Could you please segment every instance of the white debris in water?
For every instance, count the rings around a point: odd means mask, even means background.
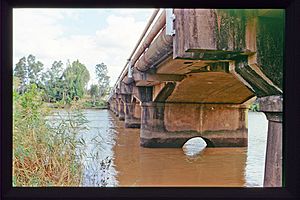
[[[189,140],[184,144],[182,148],[185,154],[185,155],[190,156],[194,156],[199,154],[204,150],[207,145],[205,141],[200,137],[196,137]]]

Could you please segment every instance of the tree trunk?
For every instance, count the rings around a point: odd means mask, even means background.
[[[93,95],[93,107],[95,107],[95,95]]]

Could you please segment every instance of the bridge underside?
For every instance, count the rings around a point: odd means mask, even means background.
[[[256,96],[277,95],[281,95],[280,83],[276,78],[270,79],[266,65],[273,66],[272,62],[263,61],[272,54],[276,64],[280,64],[279,61],[282,55],[281,51],[269,52],[260,50],[258,46],[271,47],[281,47],[273,44],[271,40],[278,36],[267,27],[276,27],[280,26],[281,15],[275,12],[250,13],[232,13],[228,11],[205,9],[174,9],[175,19],[174,26],[177,33],[173,36],[168,36],[164,26],[152,42],[145,53],[133,64],[132,77],[124,76],[110,102],[112,110],[116,113],[120,120],[125,120],[125,126],[129,128],[141,128],[141,145],[145,147],[180,147],[190,138],[200,136],[208,142],[208,146],[221,147],[242,147],[247,146],[247,118],[249,105],[254,101]],[[264,15],[268,15],[269,19],[265,19]]]
[[[282,124],[282,82],[284,27],[284,11],[265,9],[256,10],[246,9],[234,10],[212,9],[174,9],[175,18],[173,26],[176,35],[166,35],[166,15],[162,14],[150,32],[143,45],[144,50],[139,49],[127,71],[117,84],[109,101],[110,108],[121,120],[125,120],[125,127],[140,128],[140,144],[145,147],[181,147],[188,139],[199,136],[205,140],[209,147],[247,147],[247,119],[249,106],[257,96],[261,107],[261,111],[265,112],[269,122],[268,145],[265,175],[273,178],[265,178],[265,186],[279,186],[281,182],[281,166],[282,152],[281,148]]]

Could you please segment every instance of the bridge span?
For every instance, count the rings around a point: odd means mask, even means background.
[[[273,9],[239,9],[235,10],[217,9],[167,9],[154,12],[139,42],[129,58],[112,91],[108,100],[110,110],[116,114],[120,120],[125,120],[125,126],[129,128],[140,128],[140,144],[144,147],[181,147],[188,139],[199,136],[205,140],[209,147],[247,147],[247,118],[249,105],[257,98],[260,104],[260,110],[265,113],[269,121],[265,181],[265,186],[281,186],[282,144],[282,102],[284,30],[284,11]]]

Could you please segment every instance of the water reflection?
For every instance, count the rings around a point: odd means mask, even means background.
[[[248,149],[246,166],[245,175],[247,181],[245,186],[250,187],[262,187],[263,185],[264,170],[265,164],[266,146],[267,136],[268,122],[266,117],[264,113],[258,112],[249,112],[248,129]]]
[[[87,118],[89,127],[89,131],[83,136],[85,140],[86,144],[86,155],[83,160],[83,164],[85,168],[84,172],[84,176],[82,186],[115,186],[118,184],[116,178],[116,173],[115,166],[113,158],[114,153],[113,148],[115,144],[115,137],[116,133],[110,121],[113,120],[110,115],[106,112],[99,112],[99,110],[85,110],[84,113]]]
[[[115,167],[113,159],[113,148],[115,144],[115,137],[116,133],[111,122],[112,119],[108,112],[102,112],[98,110],[88,110],[82,110],[82,111],[88,122],[87,124],[88,130],[80,131],[80,134],[78,135],[78,139],[80,138],[84,145],[76,148],[79,153],[80,151],[80,159],[82,163],[83,169],[83,177],[81,185],[86,187],[93,186],[117,186],[116,173]],[[60,120],[67,119],[69,114],[66,110],[56,110],[51,117],[51,122],[54,125],[58,124]]]

